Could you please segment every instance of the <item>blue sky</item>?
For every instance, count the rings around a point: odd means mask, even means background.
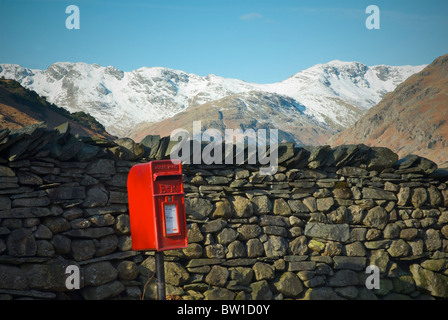
[[[104,66],[112,65],[127,72],[143,66],[163,66],[201,75],[214,74],[225,77],[237,78],[252,82],[267,83],[280,81],[317,63],[323,63],[336,59],[347,61],[357,61],[370,65],[382,64],[395,65],[417,65],[430,63],[438,56],[448,53],[448,0],[341,0],[337,1],[315,0],[201,0],[108,0],[0,0],[0,63],[13,63],[32,68],[44,69],[55,62],[63,61],[97,63]],[[368,16],[365,12],[367,5],[376,4],[380,10],[380,30],[368,30],[364,24]],[[76,4],[80,11],[80,30],[68,30],[65,26],[67,5]]]

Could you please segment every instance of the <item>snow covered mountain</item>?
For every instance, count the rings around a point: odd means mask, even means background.
[[[241,80],[224,78],[214,75],[202,76],[160,67],[145,67],[129,72],[124,72],[111,66],[105,67],[95,64],[61,62],[55,63],[43,71],[10,64],[0,64],[0,77],[16,80],[25,87],[35,91],[40,95],[46,97],[48,101],[66,109],[71,112],[84,111],[90,114],[103,124],[110,133],[121,137],[128,136],[133,129],[142,124],[162,121],[190,108],[235,95],[252,93],[249,108],[257,109],[257,97],[265,97],[268,93],[272,103],[281,103],[285,100],[287,109],[294,104],[309,121],[318,122],[332,131],[339,130],[349,127],[369,108],[378,103],[385,93],[389,92],[411,75],[422,70],[426,66],[376,66],[370,67],[358,62],[344,62],[336,60],[325,64],[319,64],[298,73],[283,81],[270,84],[247,83]],[[285,107],[279,104],[276,108],[280,113]],[[220,108],[227,108],[221,100]],[[263,99],[259,104],[265,104],[267,99]],[[235,99],[226,99],[233,104]],[[256,112],[250,115],[256,118]],[[291,111],[285,111],[286,116]]]

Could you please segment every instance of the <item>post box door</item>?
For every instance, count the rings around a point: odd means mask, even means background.
[[[160,215],[157,220],[158,222],[158,227],[159,231],[158,236],[159,250],[164,250],[184,248],[188,245],[187,241],[186,224],[184,204],[184,200],[183,195],[172,195],[168,196],[162,195],[164,196],[156,196],[155,203],[156,206]]]

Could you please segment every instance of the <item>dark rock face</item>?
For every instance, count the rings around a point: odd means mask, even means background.
[[[165,251],[167,293],[186,299],[360,299],[448,298],[448,200],[447,175],[428,159],[412,156],[398,160],[396,154],[385,148],[370,148],[364,145],[348,145],[336,147],[296,148],[289,143],[279,148],[279,169],[273,176],[260,176],[258,164],[226,165],[183,165],[183,174],[189,246],[185,249]],[[126,185],[128,172],[134,164],[168,156],[169,148],[168,139],[151,136],[140,145],[125,139],[116,142],[71,136],[68,128],[57,133],[36,125],[19,132],[1,131],[0,137],[0,299],[30,298],[47,299],[140,299],[146,286],[144,299],[155,299],[153,253],[132,251]],[[80,289],[67,289],[65,269],[70,265],[80,267]],[[366,267],[376,265],[380,272],[380,289],[366,289]]]

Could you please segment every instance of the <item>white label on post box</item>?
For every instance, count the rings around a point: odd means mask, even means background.
[[[174,204],[166,204],[164,205],[165,217],[165,221],[166,233],[169,234],[175,234],[179,232],[177,214],[177,206]]]

